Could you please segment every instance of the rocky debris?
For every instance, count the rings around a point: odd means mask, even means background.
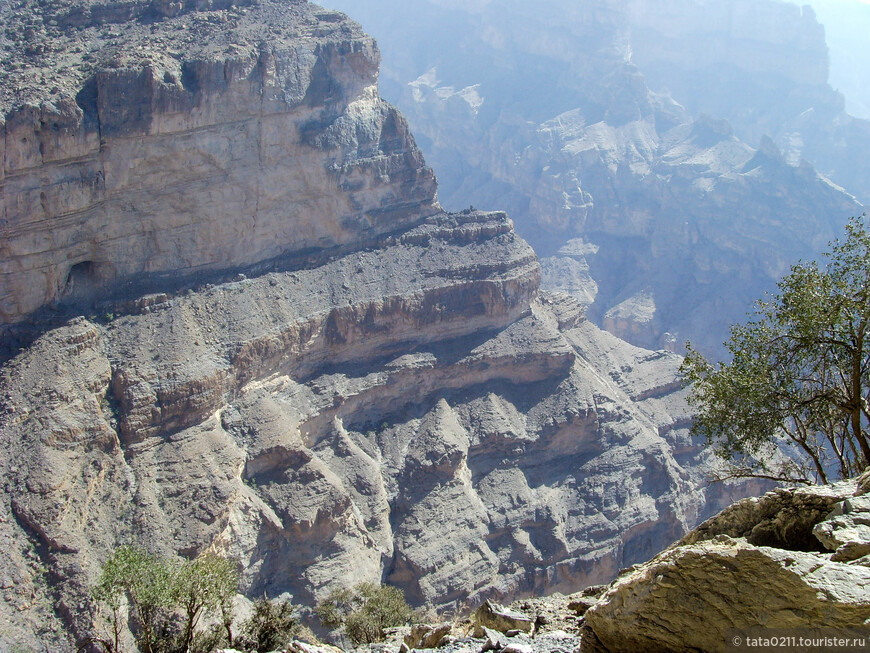
[[[642,650],[681,651],[687,650],[722,651],[728,649],[731,630],[820,628],[838,629],[863,628],[870,617],[870,570],[853,555],[863,555],[870,542],[870,532],[863,527],[868,517],[862,498],[853,496],[859,483],[852,479],[832,486],[779,490],[756,499],[746,499],[717,515],[660,555],[623,573],[585,614],[584,652],[602,650],[614,653]],[[809,547],[807,534],[819,536],[815,547]],[[830,514],[821,505],[836,506]]]
[[[484,642],[480,649],[482,652],[489,651],[500,651],[508,645],[508,640],[506,635],[499,631],[490,629],[484,626],[477,626],[474,632],[475,637],[484,639]]]
[[[512,610],[487,599],[475,612],[474,616],[475,630],[475,636],[482,637],[484,628],[493,630],[503,633],[508,633],[512,631],[531,633],[534,626],[533,619],[519,612]]]
[[[534,624],[534,632],[530,633],[517,629],[502,632],[477,624],[472,620],[464,619],[454,620],[437,626],[429,625],[419,625],[395,630],[406,632],[400,645],[396,638],[390,638],[382,645],[372,645],[362,649],[368,651],[397,649],[402,653],[406,653],[424,646],[412,646],[416,642],[421,642],[420,635],[430,635],[429,642],[434,641],[436,631],[450,634],[441,638],[437,647],[443,653],[484,653],[491,651],[502,653],[565,653],[578,649],[581,643],[580,629],[583,624],[576,611],[579,603],[594,603],[595,596],[605,588],[599,585],[568,596],[557,593],[545,596],[516,601],[508,607],[497,605],[492,607],[498,611]]]
[[[331,645],[321,643],[313,644],[300,640],[294,640],[281,650],[270,652],[271,653],[342,653],[342,649]],[[217,649],[212,653],[246,653],[235,649],[228,648],[226,649]]]
[[[812,532],[827,549],[834,552],[830,560],[841,562],[848,562],[855,561],[870,554],[870,497],[865,496],[846,498],[836,504],[831,512],[825,519],[814,526]]]
[[[342,649],[334,646],[322,643],[312,644],[298,639],[291,642],[286,648],[286,653],[341,653]]]
[[[523,633],[509,637],[491,630],[492,636],[485,639],[475,638],[463,638],[448,642],[437,649],[442,653],[485,653],[490,650],[499,653],[569,653],[578,649],[581,642],[579,635],[556,631],[537,637],[532,638]]]
[[[404,637],[403,644],[409,649],[430,649],[439,647],[444,639],[444,638],[451,634],[452,628],[450,624],[429,625],[427,624],[415,624],[411,629],[409,634]]]

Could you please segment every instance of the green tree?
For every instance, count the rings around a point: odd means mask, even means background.
[[[232,643],[232,602],[238,587],[237,571],[230,561],[215,554],[207,553],[179,565],[135,546],[120,546],[103,566],[99,580],[92,590],[93,596],[108,608],[109,613],[107,617],[110,627],[110,638],[91,638],[81,645],[99,644],[109,653],[120,653],[119,644],[126,598],[138,625],[137,639],[142,653],[157,653],[163,651],[190,652],[196,627],[204,614],[220,612],[223,627]]]
[[[102,568],[100,577],[97,583],[92,589],[91,593],[96,600],[106,606],[109,611],[107,618],[111,632],[111,640],[92,638],[79,646],[80,650],[98,640],[109,653],[120,653],[120,637],[122,629],[122,620],[126,589],[126,585],[123,581],[126,577],[126,572],[123,567],[124,563],[119,555],[119,550],[110,558]]]
[[[231,611],[231,602],[238,588],[238,577],[234,565],[227,559],[212,553],[206,553],[181,565],[172,578],[169,594],[174,605],[180,607],[184,613],[185,619],[181,639],[181,651],[189,652],[196,627],[202,615],[222,610],[224,623],[231,641],[231,615],[229,621],[230,627],[226,627],[226,613]]]
[[[870,235],[863,217],[849,220],[844,239],[831,244],[824,267],[814,262],[796,264],[778,285],[778,293],[759,303],[753,321],[732,327],[727,347],[732,357],[731,362],[712,365],[690,345],[681,371],[690,387],[689,402],[698,410],[692,430],[715,447],[716,453],[731,464],[730,476],[749,476],[804,483],[828,483],[832,476],[840,478],[855,475],[870,464],[868,437],[870,386]]]
[[[404,625],[412,619],[414,612],[406,602],[403,592],[395,587],[370,583],[361,583],[350,589],[345,588],[335,590],[316,606],[315,613],[325,627],[332,628],[342,627],[354,644],[359,645],[382,641],[385,637],[385,628]]]
[[[165,560],[139,547],[120,546],[112,555],[103,567],[100,578],[94,589],[94,595],[108,606],[110,610],[109,620],[112,630],[114,652],[118,651],[122,602],[125,595],[135,612],[139,627],[138,641],[143,653],[154,653],[152,648],[158,628],[161,612],[169,608],[171,603],[170,594],[172,572]]]

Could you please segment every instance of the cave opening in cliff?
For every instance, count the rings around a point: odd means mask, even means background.
[[[86,298],[92,295],[96,288],[98,277],[97,271],[98,265],[92,261],[86,260],[75,264],[70,268],[64,288],[64,296],[82,299]]]

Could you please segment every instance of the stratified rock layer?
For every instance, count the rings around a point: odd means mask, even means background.
[[[94,299],[126,282],[139,290],[150,283],[159,287],[199,273],[243,268],[294,253],[346,247],[416,223],[437,211],[434,176],[424,163],[401,116],[377,96],[379,56],[376,44],[340,15],[319,11],[303,2],[265,3],[256,10],[232,6],[218,11],[185,13],[158,20],[151,2],[119,3],[116,15],[100,16],[110,5],[54,2],[44,13],[23,2],[7,29],[32,20],[20,43],[0,60],[5,73],[0,121],[3,169],[0,179],[0,322],[16,322],[51,302]]]
[[[727,488],[705,489],[702,479],[708,456],[688,439],[689,412],[676,378],[678,356],[633,348],[584,321],[580,304],[564,295],[539,294],[541,266],[504,213],[439,211],[433,178],[397,112],[377,98],[375,44],[343,16],[299,2],[171,3],[130,1],[111,4],[77,1],[0,7],[11,25],[4,33],[4,130],[2,318],[34,339],[0,366],[0,547],[0,648],[21,645],[57,653],[102,625],[90,588],[111,551],[122,544],[144,544],[160,555],[189,557],[210,549],[236,560],[247,596],[281,596],[310,605],[330,590],[363,581],[394,583],[415,603],[440,606],[564,590],[609,580],[624,565],[645,560],[730,499]]]

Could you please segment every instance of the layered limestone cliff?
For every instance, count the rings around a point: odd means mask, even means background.
[[[542,258],[545,287],[568,292],[589,307],[589,319],[637,345],[680,349],[687,339],[707,353],[719,354],[730,323],[742,321],[752,306],[796,260],[816,256],[863,207],[854,199],[867,197],[866,157],[858,153],[870,145],[870,124],[846,116],[826,81],[827,62],[823,31],[810,10],[774,1],[639,2],[612,0],[578,3],[560,0],[447,4],[430,0],[331,0],[331,5],[350,12],[376,35],[385,54],[385,92],[403,109],[440,180],[440,200],[451,209],[470,205],[505,208]],[[414,19],[426,15],[425,28]]]
[[[220,11],[181,13],[174,5],[141,1],[125,3],[57,3],[28,17],[29,3],[9,14],[7,34],[16,30],[16,24],[33,22],[0,60],[4,72],[0,127],[3,238],[0,250],[0,322],[17,322],[46,304],[92,298],[123,285],[162,287],[184,275],[249,267],[288,253],[338,249],[411,225],[436,212],[434,178],[412,141],[403,119],[377,96],[379,53],[374,42],[338,15],[311,9],[303,2],[288,2],[267,16],[228,1]]]
[[[539,292],[541,265],[503,212],[442,213],[435,200],[435,183],[400,115],[377,97],[377,50],[354,22],[303,2],[126,2],[4,3],[4,124],[2,320],[22,339],[0,368],[0,547],[0,646],[61,652],[102,624],[89,588],[115,546],[140,543],[163,555],[189,557],[211,548],[237,562],[244,595],[288,598],[307,606],[332,589],[363,581],[395,583],[413,603],[440,606],[576,588],[611,579],[621,567],[646,559],[733,498],[734,487],[705,485],[709,456],[686,436],[690,415],[676,376],[678,356],[637,349],[595,328],[572,298]]]

